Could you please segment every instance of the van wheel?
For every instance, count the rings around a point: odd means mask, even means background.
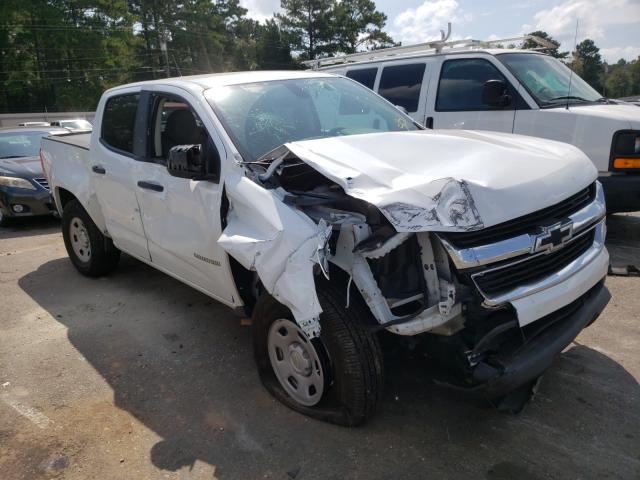
[[[345,297],[328,284],[317,285],[317,292],[323,312],[320,317],[321,333],[319,338],[309,339],[295,322],[290,311],[267,293],[260,297],[253,312],[252,332],[254,352],[261,380],[269,392],[280,401],[292,409],[316,419],[346,426],[358,426],[373,416],[383,391],[383,359],[378,339],[367,327],[371,317],[368,309],[361,299],[352,299],[350,307],[345,309]]]
[[[62,229],[65,246],[69,257],[76,269],[82,274],[91,277],[96,277],[104,275],[114,270],[118,263],[120,256],[120,252],[113,244],[110,238],[104,236],[100,231],[78,200],[72,200],[65,205],[62,217]]]

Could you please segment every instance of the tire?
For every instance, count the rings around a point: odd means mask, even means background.
[[[304,404],[289,393],[275,371],[270,354],[275,351],[269,337],[272,326],[277,326],[285,320],[295,324],[291,312],[267,293],[260,297],[253,312],[252,332],[254,352],[260,378],[267,390],[277,399],[292,409],[316,419],[344,426],[359,426],[372,417],[380,400],[383,389],[383,357],[377,337],[367,326],[372,320],[370,312],[360,297],[352,298],[350,307],[345,309],[345,296],[324,281],[316,287],[323,312],[320,317],[321,335],[310,342],[319,359],[324,383],[321,397],[314,405]]]
[[[6,227],[11,226],[12,222],[12,218],[3,213],[1,209],[0,210],[0,227]]]
[[[76,269],[82,274],[89,277],[98,277],[108,274],[116,268],[120,257],[120,252],[113,244],[110,238],[104,236],[100,231],[78,200],[71,200],[64,207],[62,218],[62,229],[65,246],[69,257]]]

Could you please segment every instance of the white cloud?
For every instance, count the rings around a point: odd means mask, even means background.
[[[587,38],[595,40],[603,38],[607,27],[624,26],[624,28],[637,28],[640,18],[640,2],[636,0],[568,0],[557,6],[539,11],[534,16],[535,26],[523,25],[523,31],[540,30],[545,31],[559,40],[565,42],[565,48],[567,42],[572,44],[575,35],[576,19],[578,20],[578,41]]]
[[[640,47],[630,46],[624,47],[618,47],[604,48],[600,49],[600,53],[603,58],[610,64],[617,62],[618,60],[622,58],[628,61],[636,59],[640,56]]]
[[[395,41],[402,41],[405,45],[432,40],[436,40],[440,38],[440,29],[446,30],[447,22],[451,22],[455,25],[463,24],[471,20],[471,15],[463,12],[456,0],[425,0],[422,4],[415,8],[408,8],[396,16],[391,23],[390,34]]]
[[[240,5],[248,10],[247,15],[249,17],[260,22],[264,22],[272,17],[274,12],[281,12],[280,4],[280,0],[240,0]]]

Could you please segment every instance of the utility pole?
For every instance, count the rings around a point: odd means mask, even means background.
[[[163,56],[166,78],[171,76],[169,59],[167,42],[168,40],[168,31],[163,24],[159,30],[160,48]]]

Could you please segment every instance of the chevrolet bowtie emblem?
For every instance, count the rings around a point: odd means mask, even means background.
[[[532,253],[544,252],[549,253],[561,248],[566,242],[572,238],[573,234],[573,222],[569,220],[563,222],[559,222],[550,226],[542,227],[542,232],[534,236],[534,244],[532,248]]]

